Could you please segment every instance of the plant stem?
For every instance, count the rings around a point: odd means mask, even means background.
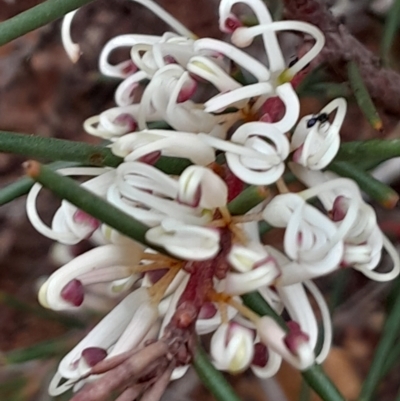
[[[45,25],[84,5],[94,1],[92,0],[48,0],[13,17],[1,23],[0,24],[0,46],[5,44],[27,33]]]
[[[398,292],[397,297],[393,306],[385,321],[380,341],[377,348],[370,368],[361,390],[359,401],[370,401],[372,398],[380,380],[389,355],[391,354],[400,330],[400,292]]]
[[[383,140],[377,139],[362,141],[354,141],[342,144],[334,161],[345,161],[353,163],[357,165],[369,161],[371,164],[376,165],[391,158],[400,156],[400,139]]]
[[[148,227],[98,196],[86,190],[71,178],[60,175],[48,168],[35,161],[30,161],[25,163],[26,172],[31,178],[40,183],[61,198],[68,201],[87,213],[132,239],[148,246],[145,237]],[[150,245],[154,249],[158,249],[151,245]]]
[[[198,342],[196,348],[193,360],[193,365],[199,377],[205,386],[215,397],[219,401],[240,401],[240,399],[234,390],[226,380],[222,373],[214,367],[208,358],[206,353]]]
[[[29,178],[25,177],[21,179],[0,189],[0,206],[6,204],[15,199],[28,193],[31,188],[34,185],[35,181]],[[62,168],[77,166],[78,164],[74,162],[68,163],[70,162],[54,162],[47,166],[55,170]]]
[[[286,324],[283,318],[275,312],[275,311],[264,299],[259,293],[255,291],[255,292],[248,293],[241,296],[242,299],[245,305],[255,312],[261,316],[271,316],[284,330],[288,330]]]
[[[53,138],[47,138],[34,135],[0,131],[0,152],[19,154],[31,158],[55,161],[55,160],[80,162],[84,165],[103,166],[116,167],[124,160],[113,154],[110,149],[103,146],[92,145],[81,142],[77,142]]]
[[[385,18],[385,22],[381,45],[381,57],[385,65],[385,66],[389,66],[390,52],[395,37],[400,25],[400,0],[394,0],[392,5],[390,9],[387,13]]]
[[[258,186],[250,186],[244,190],[234,199],[227,205],[229,212],[233,215],[243,215],[260,203],[265,200],[269,193],[269,191],[266,187]]]
[[[356,181],[360,188],[373,199],[378,202],[384,207],[390,209],[394,208],[398,203],[399,199],[399,195],[389,186],[376,179],[368,173],[358,168],[355,164],[342,161],[334,161],[326,168],[332,171],[343,177],[347,177]]]
[[[13,350],[8,352],[1,356],[2,362],[8,365],[27,362],[28,361],[40,359],[45,359],[64,354],[70,350],[73,343],[72,339],[68,340],[64,338],[62,339],[57,339],[44,341],[29,347],[18,349]]]
[[[315,364],[303,372],[302,370],[302,375],[304,379],[313,390],[320,396],[322,400],[327,401],[346,401],[343,396],[325,373],[320,365]]]

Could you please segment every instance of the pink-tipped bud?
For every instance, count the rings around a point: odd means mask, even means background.
[[[84,288],[82,284],[79,280],[75,279],[73,279],[66,285],[65,285],[60,294],[63,299],[67,302],[77,307],[81,305],[83,303],[84,297]]]
[[[138,70],[137,66],[130,60],[128,60],[124,65],[122,69],[122,73],[128,75],[130,75],[134,73]]]
[[[164,56],[164,62],[167,64],[177,64],[177,61],[173,56],[169,55],[165,55],[167,56]]]
[[[228,33],[232,33],[238,28],[243,26],[242,22],[235,16],[232,13],[225,21],[225,31]]]
[[[189,81],[184,84],[179,94],[177,99],[177,103],[181,103],[186,101],[190,99],[194,94],[196,91],[197,87],[197,83],[195,80],[191,79]]]
[[[272,97],[267,99],[264,103],[262,107],[262,113],[264,114],[268,114],[270,117],[272,121],[270,122],[276,122],[282,119],[283,116],[285,112],[285,106],[282,100],[278,97]]]
[[[209,319],[215,316],[217,312],[217,308],[216,307],[213,303],[209,302],[205,302],[207,303],[203,304],[200,310],[198,317],[200,319]]]
[[[331,217],[334,222],[342,221],[345,217],[348,211],[349,199],[343,196],[339,196],[335,199],[331,212]]]
[[[191,207],[197,207],[199,206],[202,194],[202,192],[201,185],[199,185],[192,197],[191,199],[182,199],[182,198],[178,196],[177,201],[178,203],[190,206]]]
[[[146,164],[153,165],[158,161],[161,156],[161,151],[155,151],[139,158],[139,161]]]
[[[259,121],[268,123],[272,123],[273,121],[272,116],[268,113],[264,113],[259,120]]]
[[[254,345],[254,356],[252,361],[251,364],[260,367],[265,367],[268,362],[269,356],[267,347],[263,344],[263,343],[259,342]]]
[[[301,158],[302,156],[304,145],[303,143],[301,146],[294,151],[293,156],[293,161],[296,163],[300,163]]]
[[[86,225],[92,228],[93,230],[94,231],[99,228],[100,224],[100,222],[95,218],[87,213],[83,211],[78,209],[74,214],[73,217],[73,221],[78,224],[81,224]]]
[[[103,360],[107,357],[107,351],[102,348],[98,347],[88,347],[82,351],[82,357],[85,361],[88,366],[91,367],[95,366],[98,363]]]
[[[297,322],[293,321],[289,321],[287,324],[289,331],[285,337],[284,342],[288,349],[295,355],[297,355],[299,347],[303,344],[309,342],[309,336],[301,330],[300,326]]]
[[[133,116],[127,113],[122,113],[116,117],[113,122],[113,123],[117,125],[126,127],[127,132],[132,132],[136,130],[138,125],[137,126],[137,122],[133,117]]]

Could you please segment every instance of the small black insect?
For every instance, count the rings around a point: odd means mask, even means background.
[[[328,121],[328,114],[326,113],[321,113],[320,115],[314,116],[307,121],[307,128],[311,128],[312,127],[318,122],[323,123],[327,121]]]

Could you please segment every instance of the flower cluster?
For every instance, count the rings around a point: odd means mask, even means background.
[[[117,106],[87,120],[84,125],[88,133],[110,140],[111,151],[125,160],[116,168],[70,168],[58,171],[66,175],[95,176],[81,185],[147,226],[146,244],[137,244],[64,200],[49,227],[42,222],[36,210],[36,199],[41,187],[36,183],[27,199],[27,214],[38,231],[62,244],[71,245],[89,238],[94,248],[72,259],[50,276],[40,289],[39,300],[43,306],[56,310],[75,310],[85,306],[93,294],[121,299],[118,304],[61,362],[50,387],[50,395],[57,395],[71,388],[81,391],[73,400],[94,399],[117,389],[125,399],[134,399],[141,394],[156,393],[172,379],[182,377],[191,362],[196,335],[212,334],[209,352],[216,368],[234,373],[250,368],[259,377],[266,378],[276,374],[283,358],[301,371],[326,358],[331,344],[331,324],[324,298],[311,280],[344,267],[352,267],[375,280],[390,280],[399,273],[400,260],[393,246],[379,229],[373,209],[364,201],[355,182],[322,171],[335,157],[340,145],[339,132],[346,113],[345,99],[335,99],[316,114],[305,116],[299,122],[300,104],[295,88],[309,63],[324,46],[324,36],[315,26],[297,21],[273,21],[262,0],[239,1],[248,5],[257,17],[258,25],[247,28],[233,12],[237,0],[220,0],[219,16],[220,30],[229,34],[232,44],[209,38],[197,38],[151,0],[139,0],[173,27],[178,33],[168,32],[159,37],[136,34],[118,36],[107,43],[100,56],[100,71],[105,75],[123,79],[114,94]],[[277,37],[280,31],[293,31],[312,38],[313,46],[299,58],[287,65]],[[250,186],[269,187],[267,200],[241,216],[230,215],[230,202]],[[271,317],[259,317],[242,303],[241,296],[257,290],[279,316],[285,311],[289,319],[283,328]],[[260,220],[285,231],[282,245],[263,244],[257,228]],[[168,174],[155,167],[160,159],[185,158],[191,164],[178,173]],[[67,52],[75,60],[79,54],[79,46],[71,41],[69,31],[73,13],[64,19],[62,33]],[[315,355],[319,326],[309,296],[314,297],[323,320],[324,338],[322,349]],[[296,193],[288,191],[284,175],[288,168],[308,189]],[[259,35],[268,65],[244,52]],[[109,63],[109,55],[118,48],[130,48],[130,58],[116,65]],[[383,273],[376,271],[384,248],[393,261],[393,270]],[[322,208],[307,202],[318,197]]]

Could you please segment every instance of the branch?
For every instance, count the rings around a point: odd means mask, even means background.
[[[319,57],[318,62],[325,63],[334,69],[342,79],[347,80],[347,72],[345,64],[351,60],[356,62],[360,70],[361,75],[373,100],[375,101],[388,112],[396,114],[400,114],[400,75],[392,70],[382,68],[380,59],[370,51],[349,32],[346,27],[338,22],[322,1],[314,0],[284,0],[287,18],[309,22],[318,27],[323,31],[326,39],[326,44]]]

